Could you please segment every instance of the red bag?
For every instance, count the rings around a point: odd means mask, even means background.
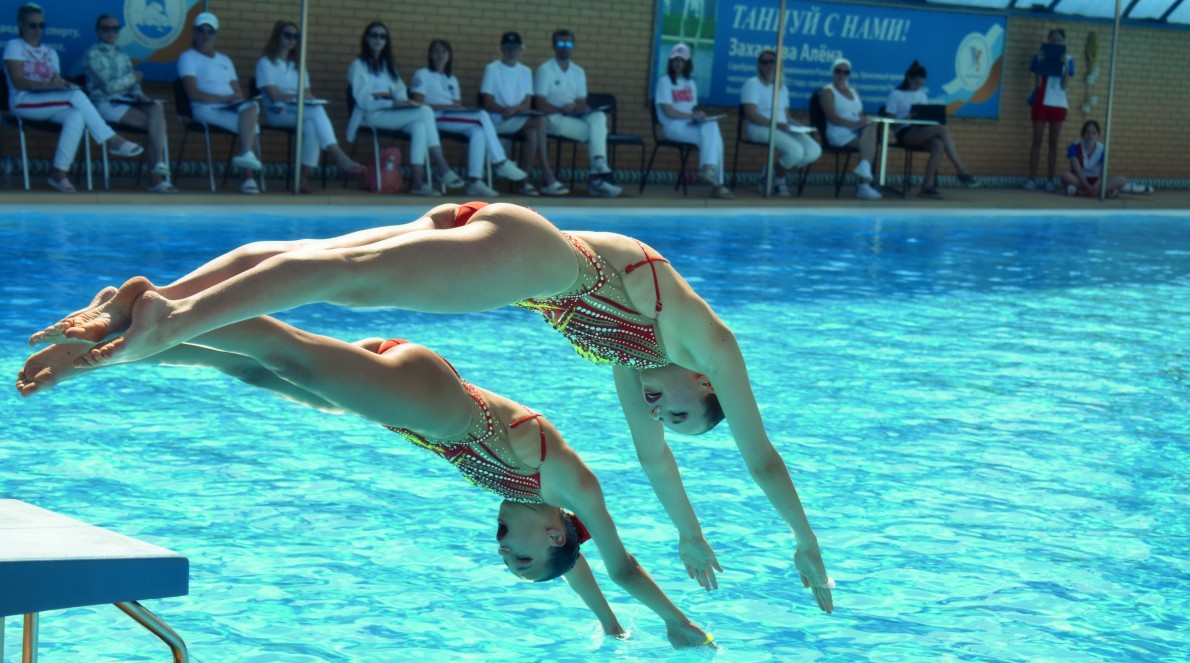
[[[402,188],[401,160],[402,156],[400,148],[392,147],[382,151],[380,155],[380,193],[399,193]],[[372,165],[367,165],[360,175],[360,188],[367,191],[376,191],[376,184],[377,180],[375,169]]]

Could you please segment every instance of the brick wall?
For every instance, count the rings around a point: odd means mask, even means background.
[[[464,104],[473,102],[485,64],[498,57],[498,38],[506,29],[519,31],[527,43],[522,60],[532,68],[550,56],[549,35],[557,27],[569,28],[578,34],[574,60],[586,68],[591,90],[615,92],[620,106],[619,131],[650,137],[650,115],[646,107],[655,4],[644,0],[612,0],[591,4],[552,0],[440,0],[408,4],[377,0],[312,0],[307,38],[313,92],[334,101],[329,110],[340,135],[346,126],[346,110],[342,100],[347,67],[358,52],[361,32],[370,19],[384,20],[394,37],[394,49],[405,79],[425,63],[429,39],[442,36],[452,43],[455,56],[454,70],[462,85]],[[1111,34],[1109,23],[1009,18],[999,120],[955,120],[949,125],[968,168],[979,175],[1025,175],[1031,130],[1025,99],[1032,84],[1028,61],[1051,27],[1064,27],[1079,75],[1070,85],[1071,110],[1062,134],[1062,145],[1074,140],[1084,118],[1105,119]],[[1190,88],[1179,74],[1190,69],[1190,48],[1185,48],[1188,31],[1124,26],[1120,39],[1113,124],[1113,171],[1140,178],[1190,178],[1184,155],[1190,152],[1190,131],[1186,131],[1185,109],[1190,107]],[[276,19],[298,20],[296,2],[290,14],[279,12],[274,3],[223,2],[212,0],[209,4],[221,19],[218,48],[232,58],[245,85]],[[1101,74],[1091,93],[1099,96],[1099,103],[1087,116],[1079,109],[1086,92],[1083,50],[1088,33],[1099,34]],[[265,134],[265,161],[283,161],[285,143],[274,134]],[[34,157],[50,158],[53,140],[37,134],[32,140]],[[745,150],[740,170],[759,171],[761,150]],[[722,124],[729,166],[735,138],[735,121]],[[461,166],[465,159],[461,146],[445,143],[450,163]],[[665,150],[654,169],[673,170],[677,161]],[[624,151],[617,157],[620,167],[633,163],[636,154]],[[149,86],[151,94],[170,99],[168,86]],[[171,119],[171,144],[175,152],[181,134]],[[5,137],[5,151],[11,154],[17,149],[15,135]],[[192,142],[186,160],[199,159],[199,147]],[[366,144],[361,144],[361,159],[371,154]]]

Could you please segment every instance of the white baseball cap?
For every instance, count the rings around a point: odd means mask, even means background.
[[[213,13],[207,12],[202,12],[194,19],[193,27],[198,27],[202,25],[208,25],[218,31],[219,23],[217,18]]]

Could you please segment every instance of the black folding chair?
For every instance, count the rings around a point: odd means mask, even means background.
[[[839,198],[843,182],[852,156],[859,153],[858,147],[841,147],[831,146],[827,138],[825,114],[821,104],[820,94],[821,90],[815,90],[812,94],[809,101],[809,112],[811,125],[818,133],[823,152],[834,154],[835,167],[834,174],[835,198]],[[846,156],[841,168],[839,162],[840,156]]]
[[[229,176],[232,170],[231,162],[233,157],[238,133],[216,125],[211,125],[198,121],[194,118],[190,101],[180,78],[174,81],[173,89],[176,111],[183,130],[182,139],[173,172],[173,182],[178,182],[188,134],[192,131],[202,131],[204,136],[210,188],[212,192],[216,191],[211,140],[212,133],[231,137],[229,144],[228,154],[221,186],[226,187]],[[260,175],[261,191],[265,190],[265,178],[262,170]],[[257,147],[259,151],[259,138]]]
[[[645,159],[646,145],[643,138],[637,135],[618,132],[618,115],[616,98],[612,93],[588,93],[587,103],[592,108],[605,108],[604,112],[609,116],[610,120],[609,132],[607,138],[609,165],[614,175],[616,148],[620,146],[638,147],[640,151],[640,166],[638,172],[643,186],[645,167]]]
[[[14,113],[7,112],[3,116],[2,126],[6,127],[11,126],[16,128],[18,132],[21,151],[21,161],[24,187],[26,191],[30,190],[29,168],[26,137],[25,132],[26,128],[56,134],[61,134],[62,125],[48,120],[33,120],[25,119]],[[88,190],[92,190],[93,186],[91,167],[90,134],[85,128],[82,140],[84,144],[86,181]],[[5,111],[9,110],[9,92],[7,82],[7,72],[0,66],[0,107]]]
[[[696,144],[676,141],[664,137],[663,131],[659,130],[660,124],[658,111],[655,103],[650,103],[652,123],[652,133],[654,145],[645,173],[641,180],[639,190],[642,194],[658,151],[664,147],[678,150],[680,162],[677,179],[674,188],[675,192],[680,187],[684,195],[688,195],[687,186],[686,167],[690,154],[698,149]]]

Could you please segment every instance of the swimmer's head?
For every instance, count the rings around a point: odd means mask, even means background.
[[[499,544],[499,553],[509,570],[519,577],[534,582],[541,582],[555,579],[571,570],[579,557],[581,539],[576,520],[573,515],[551,505],[517,503],[506,500],[500,506],[498,521],[497,540]]]
[[[659,368],[644,370],[639,373],[642,395],[650,416],[659,421],[669,430],[688,435],[699,435],[715,427],[723,418],[723,413],[708,376],[673,364]]]

